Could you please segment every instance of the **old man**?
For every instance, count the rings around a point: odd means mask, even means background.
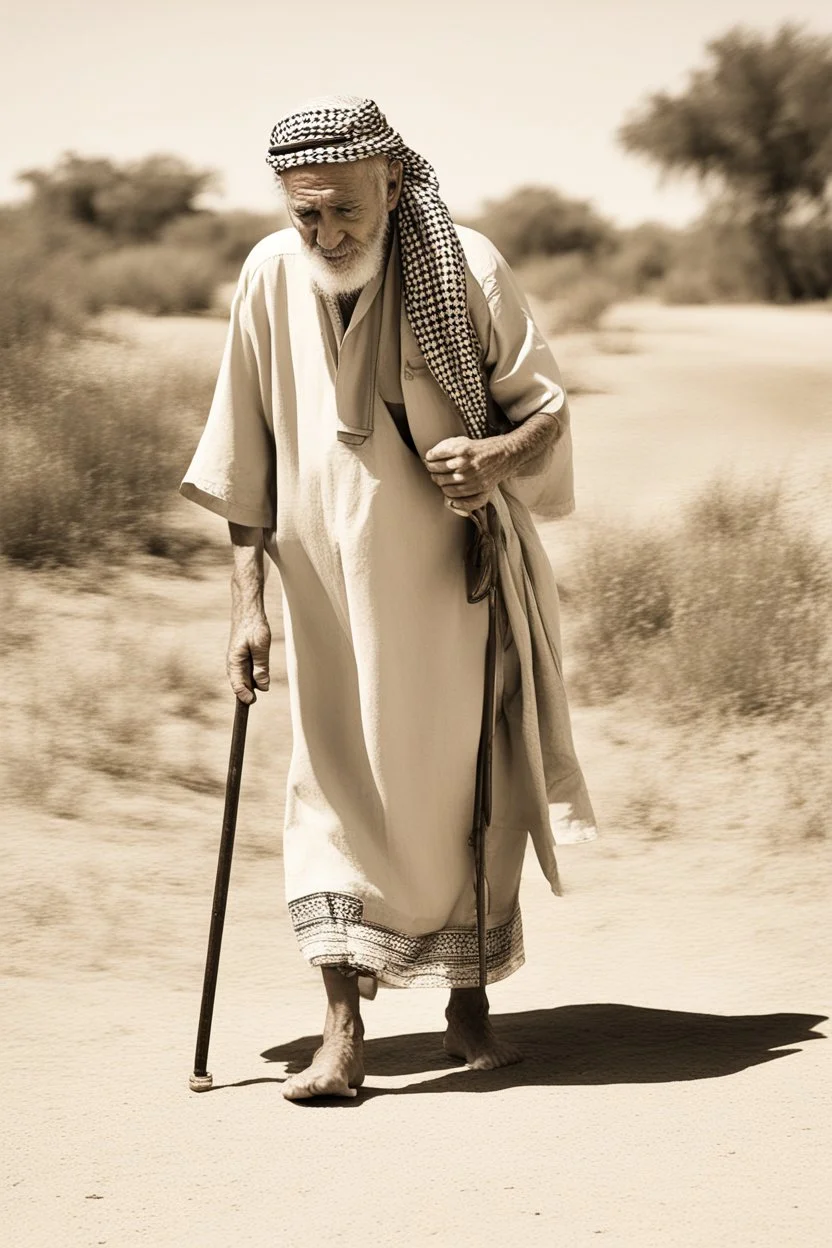
[[[499,576],[491,805],[479,918],[486,928],[481,953],[488,984],[508,976],[524,962],[518,890],[528,836],[554,892],[559,890],[553,842],[594,836],[593,814],[574,751],[561,675],[557,593],[529,508],[552,517],[573,507],[569,413],[556,365],[504,260],[484,237],[453,225],[430,164],[406,146],[371,100],[334,96],[291,113],[273,128],[267,159],[281,181],[292,225],[257,244],[241,271],[214,402],[181,492],[229,521],[234,563],[228,673],[236,696],[247,703],[268,686],[270,632],[264,609],[264,553],[281,575],[293,736],[284,835],[286,898],[301,952],[322,974],[327,1006],[322,1044],[306,1069],[283,1085],[289,1100],[324,1095],[353,1096],[363,1080],[361,998],[380,985],[449,988],[445,1050],[480,1069],[512,1063],[520,1054],[493,1032],[478,963],[476,875],[470,838],[483,713],[483,672],[490,625],[488,601],[472,602],[464,566],[474,515],[490,517]]]

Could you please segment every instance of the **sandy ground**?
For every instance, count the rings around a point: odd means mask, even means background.
[[[186,577],[151,559],[101,585],[16,576],[6,603],[4,677],[7,769],[3,843],[4,1216],[9,1244],[175,1248],[252,1246],[537,1244],[820,1246],[829,1242],[830,1191],[829,900],[830,838],[784,819],[783,772],[830,746],[749,728],[714,739],[702,731],[676,736],[629,705],[575,709],[575,735],[606,834],[598,843],[560,851],[567,896],[555,900],[530,861],[523,894],[528,966],[491,993],[500,1028],[523,1043],[526,1062],[502,1072],[472,1073],[441,1055],[442,993],[386,991],[366,1007],[368,1079],[362,1095],[345,1105],[289,1105],[279,1084],[313,1049],[322,1019],[319,983],[297,954],[282,899],[279,830],[289,741],[276,583],[271,582],[276,682],[253,710],[211,1055],[216,1088],[200,1097],[188,1091],[233,704],[221,689],[228,598],[224,564],[209,549]],[[832,420],[832,316],[823,310],[619,308],[604,340],[560,343],[567,372],[582,383],[574,405],[582,514],[543,533],[556,566],[567,566],[588,516],[669,520],[690,492],[717,471],[782,473],[793,503],[827,529]],[[138,349],[215,360],[224,332],[216,321],[128,323]],[[18,661],[32,620],[40,633],[38,672]],[[182,503],[182,524],[217,525]],[[101,675],[101,639],[109,639],[110,667]]]

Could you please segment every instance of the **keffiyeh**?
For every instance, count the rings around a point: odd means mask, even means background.
[[[374,102],[367,99],[345,104],[312,106],[281,119],[271,132],[267,161],[277,173],[300,166],[352,162],[380,155],[403,162],[403,185],[397,212],[404,298],[409,321],[430,372],[458,409],[470,438],[488,437],[487,403],[480,361],[480,345],[468,313],[464,255],[449,212],[439,193],[438,180],[430,163],[407,147]]]

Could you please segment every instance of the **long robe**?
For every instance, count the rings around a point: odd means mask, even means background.
[[[462,566],[467,521],[450,511],[421,459],[432,445],[463,432],[458,414],[429,374],[411,332],[401,297],[396,248],[383,272],[362,291],[345,333],[336,303],[316,293],[295,231],[283,231],[259,243],[244,266],[231,314],[228,341],[206,430],[181,488],[186,496],[235,522],[263,528],[282,582],[293,739],[283,839],[287,901],[301,951],[314,965],[336,965],[396,986],[477,984],[474,875],[470,836],[488,610],[467,602]],[[525,844],[531,832],[543,870],[558,890],[549,803],[568,840],[594,836],[594,819],[574,751],[561,675],[556,588],[523,498],[553,515],[572,507],[568,412],[556,367],[503,260],[480,235],[460,230],[468,264],[469,298],[493,401],[511,422],[545,410],[564,425],[557,451],[537,473],[505,484],[494,498],[505,536],[501,548],[501,655],[494,771],[494,810],[487,841],[489,982],[503,978],[523,963],[518,894]]]

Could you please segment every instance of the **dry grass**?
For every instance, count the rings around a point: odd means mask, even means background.
[[[45,256],[29,243],[11,246],[0,241],[0,288],[4,294],[0,302],[0,350],[4,354],[21,343],[34,342],[42,344],[48,336],[57,334],[75,336],[81,332],[89,310],[84,283],[84,269],[80,257],[69,255],[53,257]]]
[[[565,584],[566,598],[580,617],[580,626],[576,629],[577,655],[580,669],[574,680],[576,690],[591,701],[601,701],[618,696],[631,688],[645,662],[650,644],[660,634],[668,631],[672,618],[672,553],[664,536],[649,531],[633,534],[618,526],[599,526],[589,532],[582,546],[579,575]]]
[[[132,787],[172,783],[202,792],[218,792],[222,786],[222,768],[205,762],[205,736],[222,689],[195,664],[186,660],[175,641],[160,642],[132,624],[117,600],[96,594],[86,601],[83,588],[76,584],[60,590],[47,587],[57,618],[26,622],[22,601],[16,601],[16,633],[29,641],[25,650],[19,642],[4,647],[5,726],[4,791],[7,800],[66,818],[77,818],[86,811],[93,778]],[[75,647],[68,654],[67,637],[75,638]]]
[[[96,258],[88,267],[85,277],[85,287],[88,306],[96,312],[109,307],[131,307],[150,315],[171,315],[204,311],[212,308],[216,290],[222,276],[222,264],[208,249],[185,248],[169,244],[147,244],[142,246],[124,247]]]
[[[545,327],[552,333],[585,332],[598,330],[606,313],[618,297],[618,289],[596,262],[580,253],[570,253],[556,256],[538,257],[525,263],[517,275],[527,293],[548,306],[544,316]]]
[[[633,689],[677,717],[688,719],[714,714],[784,718],[824,704],[832,691],[828,646],[832,592],[826,547],[791,519],[775,486],[741,487],[722,480],[704,491],[676,531],[595,529],[586,541],[579,575],[569,588],[581,622],[575,633],[580,667],[575,686],[589,700],[603,700]]]
[[[191,431],[197,413],[207,410],[211,381],[187,377],[185,386],[176,371],[130,367],[126,358],[120,375],[84,368],[82,356],[66,347],[47,349],[20,346],[6,350],[0,392],[0,459],[3,464],[3,489],[0,495],[0,555],[27,566],[75,565],[91,559],[120,560],[132,551],[159,546],[165,515],[193,439]]]

